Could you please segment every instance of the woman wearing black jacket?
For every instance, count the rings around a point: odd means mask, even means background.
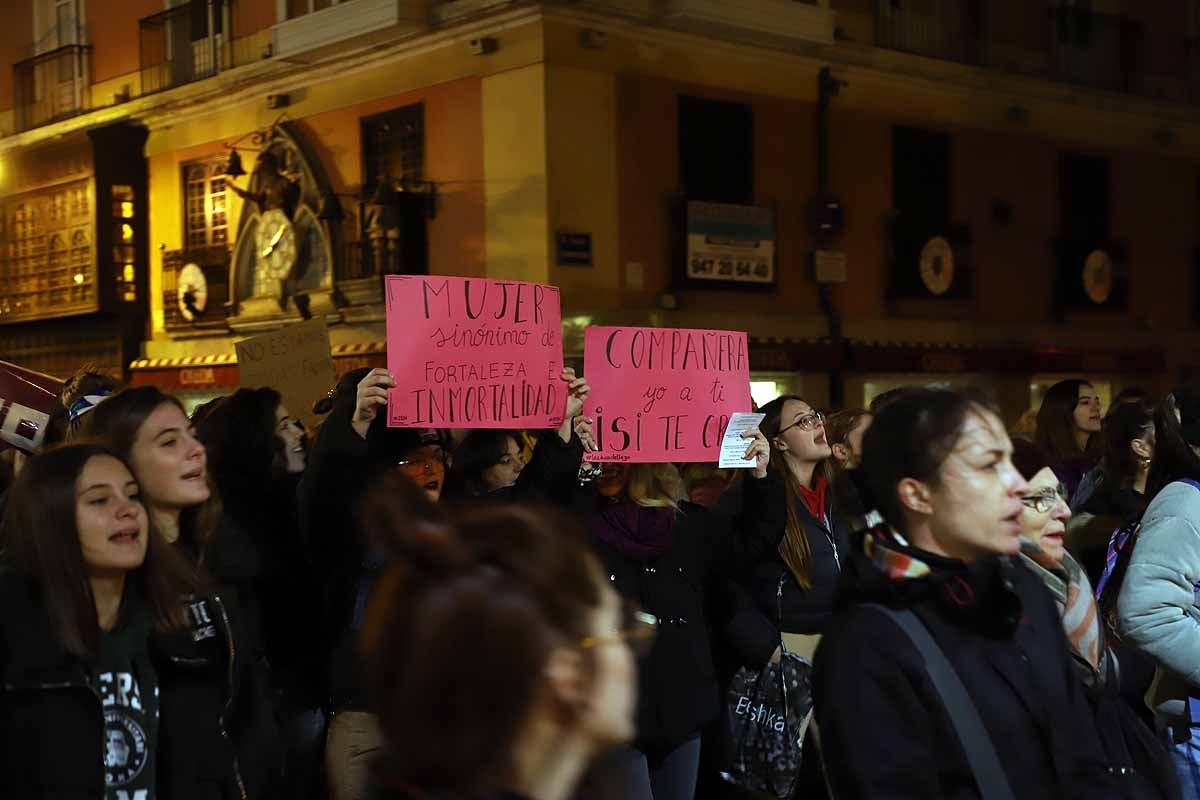
[[[619,796],[636,800],[690,800],[695,792],[699,762],[701,729],[719,715],[720,700],[711,649],[706,605],[717,575],[731,574],[761,558],[764,552],[777,545],[782,531],[782,488],[767,472],[769,449],[765,438],[755,430],[748,450],[758,459],[754,474],[744,482],[742,507],[735,520],[682,500],[684,487],[673,464],[606,464],[600,479],[581,488],[577,507],[589,521],[596,550],[616,591],[658,618],[659,636],[647,659],[641,664],[637,738],[634,746],[603,765],[604,775],[595,776],[591,787],[586,786],[582,796]],[[622,783],[613,795],[609,783]]]
[[[838,612],[817,652],[814,677],[815,713],[833,795],[839,798],[979,798],[983,793],[922,655],[893,618],[873,604],[913,613],[946,657],[982,721],[985,735],[968,741],[983,750],[992,749],[1014,796],[1024,799],[1122,797],[1122,779],[1114,771],[1131,765],[1107,763],[1054,603],[1039,579],[1013,559],[1020,550],[1022,499],[1030,489],[1011,462],[1012,446],[998,417],[986,402],[955,392],[925,389],[911,392],[882,411],[865,437],[861,491],[886,521],[862,535],[844,563],[847,572]]]
[[[126,387],[85,414],[76,435],[82,440],[92,438],[105,442],[129,465],[140,486],[143,503],[157,533],[195,567],[208,574],[206,562],[211,558],[211,538],[222,522],[220,495],[212,485],[207,451],[178,399],[153,386]],[[228,573],[218,580],[230,615],[236,651],[236,678],[244,688],[243,720],[239,722],[236,743],[243,762],[243,778],[253,794],[272,796],[283,777],[283,756],[258,614],[251,594],[241,591]],[[250,600],[245,609],[239,603]]]
[[[1067,523],[1066,544],[1087,572],[1090,581],[1095,585],[1104,569],[1109,540],[1116,529],[1141,519],[1149,501],[1145,492],[1156,440],[1153,409],[1142,400],[1115,406],[1104,419],[1102,434],[1103,455],[1099,469],[1099,482],[1088,499],[1081,504],[1075,516]]]
[[[234,676],[235,649],[221,598],[200,594],[201,581],[151,527],[131,471],[112,451],[98,445],[67,445],[32,459],[14,486],[3,530],[4,551],[0,595],[0,794],[11,800],[140,797],[217,800],[262,797],[246,787],[231,743],[242,702]]]
[[[215,580],[236,594],[238,605],[269,666],[270,686],[287,748],[285,796],[292,798],[315,797],[320,787],[319,756],[324,730],[322,664],[309,632],[321,613],[316,580],[299,535],[295,491],[305,465],[303,433],[274,388],[241,389],[214,402],[192,416],[207,452],[208,468],[223,504],[220,523],[204,545],[203,564]]]
[[[328,661],[328,709],[331,714],[326,756],[331,795],[335,800],[357,800],[364,796],[369,763],[383,743],[377,723],[369,711],[357,645],[358,632],[376,581],[392,557],[385,542],[368,542],[358,527],[359,502],[373,482],[393,470],[405,474],[435,505],[441,500],[446,476],[446,448],[438,430],[389,428],[379,410],[386,406],[388,391],[396,386],[395,378],[383,369],[347,373],[334,390],[327,419],[319,429],[299,491],[300,515],[312,563],[321,565],[323,614],[316,648]],[[570,385],[563,426],[568,442],[572,439],[572,418],[582,406],[587,385],[565,370],[562,378]],[[577,439],[563,445],[577,452],[567,478],[574,483],[582,450]]]
[[[835,507],[834,493],[820,467],[832,454],[825,435],[824,417],[801,398],[788,395],[773,400],[761,409],[765,416],[760,428],[771,444],[770,470],[785,488],[786,531],[779,545],[751,569],[748,579],[750,591],[758,606],[784,633],[810,635],[821,634],[833,614],[833,600],[841,569],[841,559],[848,547],[849,525]]]

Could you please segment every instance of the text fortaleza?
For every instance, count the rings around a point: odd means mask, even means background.
[[[559,293],[556,287],[521,282],[471,278],[388,276],[388,363],[403,388],[391,391],[389,423],[404,426],[505,427],[558,427],[566,401],[566,388],[562,385],[561,320]]]

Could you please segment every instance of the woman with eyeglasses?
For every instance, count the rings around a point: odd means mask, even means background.
[[[1147,485],[1148,504],[1119,590],[1117,613],[1119,630],[1125,644],[1136,648],[1154,660],[1158,670],[1147,700],[1171,752],[1185,798],[1200,798],[1200,596],[1195,588],[1200,585],[1200,457],[1196,453],[1195,425],[1200,422],[1194,415],[1194,401],[1184,396],[1168,397],[1155,410],[1156,445]]]
[[[637,736],[633,746],[618,749],[589,775],[579,796],[588,800],[619,797],[629,800],[693,800],[700,767],[700,733],[721,711],[709,629],[729,623],[710,614],[717,577],[735,574],[777,544],[782,528],[782,490],[766,471],[770,452],[765,438],[757,430],[746,433],[748,455],[757,461],[742,485],[742,502],[728,515],[715,513],[685,500],[683,482],[674,464],[606,463],[597,481],[580,486],[576,509],[589,523],[595,549],[613,588],[659,620],[659,637],[641,665]],[[777,637],[768,640],[760,663],[765,663],[778,643]]]
[[[922,388],[907,393],[879,413],[865,437],[859,494],[880,519],[843,556],[844,575],[836,616],[827,628],[816,655],[813,689],[823,761],[833,794],[841,800],[860,798],[979,798],[1004,789],[1023,800],[1123,797],[1121,770],[1130,764],[1108,764],[1052,598],[1035,575],[1013,561],[1021,549],[1023,501],[1032,491],[1011,461],[1012,445],[993,406],[972,394]],[[960,683],[967,702],[957,702],[944,692],[951,679]],[[982,731],[957,726],[969,712],[977,715]],[[945,671],[930,666],[936,653],[945,660]],[[923,653],[917,644],[921,632],[931,640]]]
[[[365,796],[367,767],[383,745],[376,718],[370,711],[356,646],[367,600],[389,560],[386,550],[362,537],[358,524],[358,507],[372,481],[382,475],[394,473],[435,505],[440,500],[445,479],[447,457],[441,433],[434,429],[387,428],[385,414],[378,414],[395,382],[385,369],[361,369],[343,375],[328,401],[328,415],[318,430],[298,492],[301,525],[312,563],[318,567],[322,613],[315,642],[309,642],[326,669],[324,692],[329,720],[325,743],[325,767],[330,797],[334,800],[357,800]]]
[[[388,476],[369,494],[363,509],[364,530],[372,540],[388,543],[394,557],[368,607],[360,645],[385,745],[371,771],[373,797],[401,800],[567,800],[592,758],[633,737],[637,671],[632,649],[652,646],[656,620],[624,605],[573,520],[542,510],[502,506],[480,508],[453,522],[443,518],[405,483]]]
[[[759,607],[789,639],[789,648],[808,658],[833,613],[833,601],[850,535],[848,524],[836,506],[834,493],[822,468],[832,453],[825,429],[825,417],[799,396],[785,395],[770,402],[760,409],[766,415],[760,427],[773,449],[769,468],[784,487],[786,526],[782,542],[749,572],[749,589]]]
[[[1095,715],[1096,725],[1109,762],[1130,764],[1137,770],[1136,785],[1128,787],[1127,797],[1175,798],[1179,791],[1167,753],[1135,711],[1122,697],[1121,684],[1128,666],[1110,646],[1088,576],[1063,545],[1065,524],[1071,515],[1065,488],[1052,468],[1049,457],[1035,443],[1014,440],[1013,463],[1028,483],[1020,519],[1024,541],[1020,559],[1048,588],[1058,609],[1076,670]]]
[[[1070,497],[1074,496],[1085,474],[1095,466],[1098,459],[1094,451],[1102,426],[1102,411],[1100,397],[1089,382],[1079,379],[1059,381],[1046,391],[1037,415],[1036,443],[1054,459],[1057,474],[1062,478]]]

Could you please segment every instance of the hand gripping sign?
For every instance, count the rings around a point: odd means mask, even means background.
[[[6,362],[0,361],[0,443],[31,453],[42,443],[51,412],[58,403],[58,398],[62,388],[62,380]]]
[[[751,410],[747,333],[710,330],[596,326],[585,329],[584,372],[592,391],[583,413],[594,420],[598,451],[584,454],[588,461],[659,462],[718,462],[723,435],[731,414]]]
[[[563,421],[568,390],[561,379],[562,360],[560,295],[557,287],[525,282],[461,277],[392,275],[386,277],[387,338],[387,367],[399,383],[389,396],[388,423],[390,427],[515,428],[557,428]]]

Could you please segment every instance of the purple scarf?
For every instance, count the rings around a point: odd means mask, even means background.
[[[591,527],[594,534],[624,557],[639,561],[648,561],[662,555],[671,547],[673,540],[672,534],[676,512],[673,508],[645,507],[629,502],[603,506],[592,516]]]

